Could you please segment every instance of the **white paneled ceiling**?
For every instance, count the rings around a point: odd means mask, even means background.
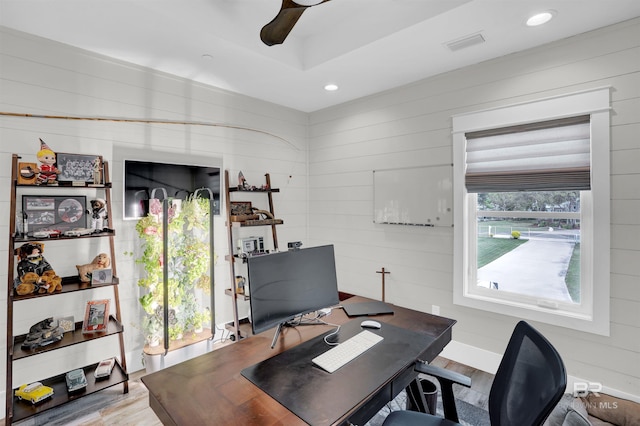
[[[281,7],[281,0],[0,0],[0,25],[61,42],[112,57],[303,111],[310,112],[465,66],[533,47],[640,16],[640,0],[333,0],[307,9],[283,44],[269,47],[262,43],[259,36],[261,28],[275,17]],[[550,23],[538,27],[527,27],[524,22],[532,13],[551,9],[555,16]],[[454,50],[449,49],[447,43],[461,41],[471,36],[482,37],[485,42]],[[339,91],[327,92],[322,88],[328,83],[338,84]]]

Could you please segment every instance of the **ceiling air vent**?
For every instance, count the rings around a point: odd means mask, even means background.
[[[481,33],[471,35],[455,40],[444,43],[452,51],[457,51],[475,45],[480,44],[485,42],[485,40]]]

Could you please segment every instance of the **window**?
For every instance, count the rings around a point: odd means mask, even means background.
[[[609,89],[599,89],[453,117],[454,142],[454,303],[461,305],[553,324],[604,335],[609,334]]]

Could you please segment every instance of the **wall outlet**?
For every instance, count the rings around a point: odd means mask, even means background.
[[[435,315],[440,315],[440,307],[437,305],[432,305],[432,314]]]

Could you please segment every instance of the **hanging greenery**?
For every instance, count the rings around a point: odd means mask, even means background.
[[[167,232],[168,251],[167,256],[169,316],[169,339],[175,339],[201,328],[203,322],[207,317],[208,309],[201,309],[195,294],[195,288],[209,293],[211,279],[209,270],[211,250],[209,246],[209,199],[197,198],[192,195],[180,203],[171,202]],[[141,242],[141,256],[135,261],[143,266],[144,274],[138,281],[138,285],[147,291],[139,300],[146,314],[143,324],[146,339],[149,343],[158,333],[157,327],[159,319],[162,328],[163,296],[163,233],[161,215],[156,209],[136,223],[136,230]]]

